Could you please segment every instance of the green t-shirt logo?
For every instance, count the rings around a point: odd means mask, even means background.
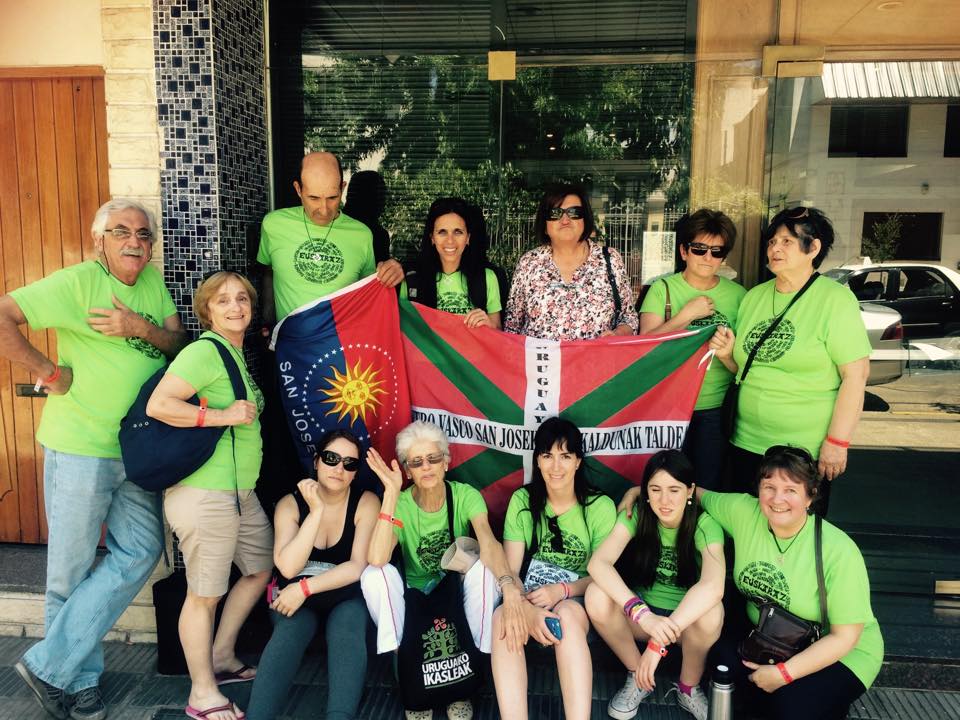
[[[161,351],[153,345],[142,338],[136,337],[130,337],[125,339],[128,346],[149,358],[154,359],[159,359],[162,355]],[[154,317],[147,313],[139,312],[138,314],[145,319],[155,325],[160,326],[160,324]]]
[[[585,561],[588,554],[582,541],[574,534],[561,530],[562,545],[564,549],[563,553],[557,553],[551,550],[548,538],[545,545],[541,544],[537,551],[536,558],[576,573]]]
[[[756,354],[756,361],[769,363],[776,362],[791,348],[795,338],[796,331],[794,326],[789,319],[784,318],[769,337],[765,341]],[[749,354],[775,318],[769,318],[756,324],[749,332],[744,342],[744,350]]]
[[[319,283],[328,283],[332,281],[342,273],[344,268],[344,260],[340,249],[334,244],[323,239],[309,239],[300,245],[294,255],[294,267],[299,275],[310,282]]]
[[[470,302],[469,298],[461,294],[449,292],[444,292],[439,295],[437,299],[437,309],[443,311],[455,314],[464,315],[469,313],[474,308]]]
[[[677,553],[675,547],[662,547],[656,570],[656,581],[666,585],[677,586],[676,579],[678,571],[677,560]]]
[[[722,312],[715,310],[711,315],[705,318],[696,319],[689,324],[688,328],[697,328],[706,327],[712,325],[724,325],[730,328],[731,324],[730,321]]]
[[[428,533],[421,538],[416,550],[421,566],[427,574],[440,574],[440,561],[445,551],[451,542],[447,528]]]
[[[789,585],[783,572],[774,564],[764,561],[756,561],[749,564],[741,571],[737,582],[744,595],[775,601],[784,608],[788,608],[791,602]]]

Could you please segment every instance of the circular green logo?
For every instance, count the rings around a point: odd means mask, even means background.
[[[784,573],[774,564],[764,561],[756,561],[747,565],[741,572],[738,578],[737,583],[744,595],[777,602],[784,608],[788,608],[790,604],[790,589]]]
[[[440,294],[437,299],[437,309],[443,311],[460,315],[467,315],[473,308],[468,297],[458,293],[448,292]]]
[[[128,346],[151,359],[158,359],[162,357],[162,352],[152,344],[141,338],[137,337],[129,337],[125,339]],[[155,325],[160,326],[160,323],[154,317],[147,313],[139,312],[138,314],[145,319]]]
[[[713,325],[724,325],[729,327],[730,323],[727,317],[722,313],[715,310],[711,315],[705,318],[696,319],[689,324],[689,328],[698,328]]]
[[[421,565],[426,572],[433,574],[439,573],[441,569],[440,564],[441,559],[445,551],[451,542],[447,529],[443,529],[426,534],[421,538],[416,551],[418,557]]]
[[[311,282],[322,284],[330,282],[342,273],[344,266],[344,260],[340,249],[332,243],[324,239],[310,239],[301,244],[294,255],[294,267],[298,274],[305,279]]]
[[[762,346],[757,352],[756,357],[757,361],[770,363],[778,360],[791,348],[795,338],[795,327],[788,319],[784,318],[769,337],[765,340]],[[755,325],[748,333],[744,343],[744,351],[749,354],[766,331],[775,318],[770,318]]]
[[[560,554],[551,550],[549,537],[542,539],[536,556],[542,560],[574,572],[584,564],[587,555],[586,550],[580,538],[561,529],[561,534],[564,551]]]

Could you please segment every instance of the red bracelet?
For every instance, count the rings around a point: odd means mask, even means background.
[[[307,583],[307,578],[301,578],[299,582],[300,587],[303,593],[305,598],[308,598],[312,594]]]
[[[402,521],[395,517],[382,512],[378,516],[379,519],[387,521],[401,529],[404,527]]]
[[[776,664],[777,669],[779,670],[786,684],[789,684],[793,682],[793,678],[785,667],[785,663],[781,662],[781,663]]]
[[[826,438],[826,442],[828,443],[845,449],[850,447],[850,442],[842,440],[832,437],[828,435]]]
[[[665,657],[669,654],[667,648],[658,644],[652,640],[649,640],[647,644],[647,649],[651,650],[658,653],[661,657]]]
[[[61,375],[61,369],[59,365],[56,365],[54,373],[47,378],[42,378],[42,384],[48,386],[57,380]]]
[[[204,427],[205,417],[207,411],[208,399],[204,397],[200,398],[200,403],[199,410],[196,423],[196,427]]]

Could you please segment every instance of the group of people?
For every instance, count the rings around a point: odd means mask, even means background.
[[[654,282],[637,309],[621,255],[598,242],[588,195],[575,185],[551,186],[539,205],[534,228],[541,244],[521,257],[507,292],[501,274],[487,260],[482,214],[459,198],[442,198],[428,212],[419,256],[406,268],[374,245],[370,229],[339,209],[345,184],[339,160],[329,153],[310,153],[294,185],[302,204],[266,215],[257,259],[265,268],[261,317],[272,324],[302,305],[371,274],[409,299],[462,315],[466,325],[559,340],[674,332],[712,324],[715,359],[706,375],[682,449],[656,453],[618,507],[588,482],[579,429],[560,417],[545,421],[535,433],[531,481],[513,493],[500,540],[491,527],[483,497],[471,485],[445,480],[451,453],[441,428],[416,421],[397,436],[396,458],[382,457],[344,429],[327,434],[317,447],[314,477],[300,480],[277,502],[272,523],[254,490],[261,473],[264,394],[247,371],[244,342],[257,311],[257,291],[243,275],[223,270],[206,277],[194,292],[193,311],[205,332],[190,344],[162,278],[150,262],[157,227],[151,213],[134,201],[112,200],[98,210],[91,229],[97,256],[0,297],[0,353],[29,371],[48,395],[37,437],[44,450],[44,499],[49,529],[45,635],[15,667],[50,716],[102,720],[107,714],[98,683],[103,670],[102,639],[151,574],[163,548],[163,515],[180,541],[188,587],[178,627],[192,685],[184,712],[199,720],[259,720],[277,715],[309,642],[321,625],[326,631],[329,679],[328,718],[354,718],[365,681],[368,618],[374,622],[376,651],[406,653],[404,627],[436,604],[462,598],[462,632],[455,636],[467,659],[488,653],[502,717],[527,715],[525,648],[533,643],[554,648],[567,718],[589,717],[592,695],[590,646],[599,634],[625,666],[628,679],[607,707],[612,718],[631,718],[653,688],[658,663],[677,647],[683,655],[675,694],[681,707],[704,720],[708,705],[700,686],[711,649],[743,674],[743,687],[756,689],[770,717],[842,717],[879,671],[883,651],[862,556],[850,538],[827,522],[807,522],[814,508],[823,515],[831,483],[846,467],[847,451],[862,408],[870,346],[852,293],[816,272],[834,242],[830,221],[814,208],[789,208],[773,218],[763,238],[773,279],[748,291],[717,274],[737,239],[734,224],[720,212],[699,209],[677,224],[677,242],[683,270]],[[170,361],[146,408],[150,417],[176,427],[229,427],[204,465],[158,496],[126,480],[117,435],[120,422],[145,381]],[[782,664],[750,667],[736,658],[736,643],[756,624],[761,600],[776,600],[788,611],[823,626],[823,637]],[[266,589],[275,629],[256,669],[237,657],[235,646],[241,626]],[[723,617],[728,573],[724,534],[733,542],[732,582],[748,600],[745,612]],[[58,358],[48,359],[18,328],[56,329]],[[245,713],[222,693],[221,685],[254,682]],[[821,543],[829,618],[821,617],[814,560]],[[241,370],[245,397],[239,398],[215,342],[227,350]],[[381,496],[352,484],[363,463],[382,481]],[[458,720],[473,716],[469,698],[446,695],[447,715]],[[406,717],[426,720],[433,712],[411,699]],[[733,431],[725,427],[731,384],[737,391]],[[94,563],[102,523],[106,525],[106,556]],[[230,587],[232,564],[242,577]]]

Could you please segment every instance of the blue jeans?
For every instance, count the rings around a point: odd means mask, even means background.
[[[102,639],[134,598],[155,568],[163,547],[163,534],[159,495],[145,491],[126,480],[122,460],[67,454],[44,448],[44,474],[45,508],[48,526],[47,569],[45,604],[45,638],[27,651],[22,660],[33,674],[50,684],[71,694],[97,685],[104,668]],[[103,522],[107,528],[106,539],[107,555],[93,568]]]

